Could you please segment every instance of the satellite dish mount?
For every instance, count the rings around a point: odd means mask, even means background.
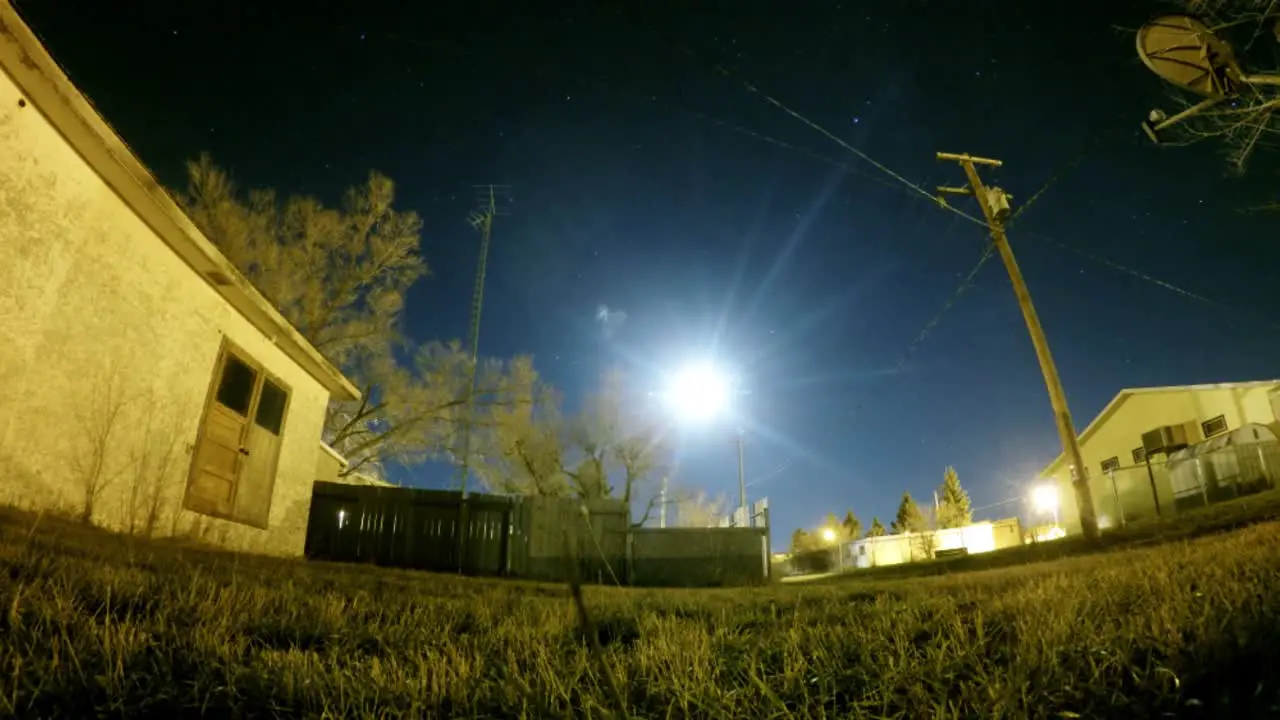
[[[1200,102],[1171,117],[1158,109],[1152,110],[1141,126],[1153,142],[1159,143],[1161,131],[1197,115],[1224,101],[1237,97],[1243,87],[1265,85],[1280,86],[1280,74],[1247,74],[1240,68],[1231,45],[1217,36],[1203,21],[1188,15],[1174,14],[1157,17],[1139,29],[1136,39],[1137,52],[1143,63],[1153,72],[1167,82],[1203,97]]]

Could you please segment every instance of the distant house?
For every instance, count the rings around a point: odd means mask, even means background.
[[[1020,545],[1023,541],[1020,522],[1016,517],[995,521],[980,521],[963,527],[944,529],[926,533],[907,533],[867,537],[847,543],[841,549],[845,554],[840,567],[868,568],[906,563],[926,559],[939,553],[960,552],[966,554],[978,554]]]
[[[67,78],[8,2],[0,0],[0,348],[0,501],[85,514],[109,527],[161,534],[193,532],[230,546],[282,554],[301,554],[326,405],[333,399],[356,399],[360,393],[259,294],[193,224]]]
[[[1100,526],[1106,528],[1137,519],[1172,511],[1175,506],[1175,492],[1164,462],[1178,451],[1251,424],[1274,427],[1280,414],[1280,379],[1248,382],[1126,389],[1119,392],[1078,436],[1082,454],[1090,480],[1090,487]],[[1060,523],[1069,535],[1080,532],[1077,500],[1071,485],[1069,467],[1061,454],[1039,476],[1058,485]]]

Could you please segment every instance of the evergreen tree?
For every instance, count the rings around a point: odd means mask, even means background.
[[[812,548],[812,537],[802,528],[794,531],[791,540],[790,552],[793,554],[804,552]]]
[[[887,530],[879,520],[878,517],[873,517],[873,521],[866,535],[868,538],[873,537],[878,537],[887,535]]]
[[[908,492],[904,493],[891,528],[892,532],[896,534],[911,532],[923,532],[928,530],[928,522],[920,508]]]
[[[844,534],[845,539],[852,540],[861,537],[861,523],[852,510],[849,510],[841,524]]]
[[[938,527],[942,529],[964,527],[972,522],[972,513],[970,499],[960,484],[957,473],[954,467],[948,466],[944,472],[944,480],[938,491]]]
[[[828,529],[836,530],[836,533],[840,533],[840,520],[836,519],[836,515],[835,512],[827,512],[827,517],[822,519],[822,525],[820,525],[819,531]]]

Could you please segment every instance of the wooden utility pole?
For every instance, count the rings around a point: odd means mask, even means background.
[[[1026,285],[1010,246],[1005,230],[1005,223],[1011,212],[1009,195],[1000,188],[983,186],[975,165],[1001,167],[1002,161],[960,154],[938,152],[937,160],[958,162],[966,173],[969,188],[939,187],[939,193],[974,195],[981,207],[992,237],[1007,271],[1035,349],[1047,388],[1065,458],[1068,462],[1078,507],[1082,531],[1087,540],[1096,540],[1099,533],[1087,468],[1083,461],[1064,391],[1043,330]]]

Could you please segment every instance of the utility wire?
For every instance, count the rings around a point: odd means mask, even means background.
[[[1115,133],[1119,125],[1117,124],[1108,129],[1094,135],[1091,141],[1085,144],[1072,158],[1062,165],[1052,174],[1040,188],[1015,210],[1012,217],[1005,224],[1006,230],[1029,208],[1037,202],[1045,194],[1047,190],[1068,174],[1078,168],[1082,161],[1100,147],[1104,140],[1110,139]]]
[[[797,112],[747,81],[733,76],[723,66],[717,65],[716,70],[725,76],[735,80],[752,93],[835,142],[848,151],[916,193],[924,197],[945,210],[956,214],[976,224],[987,226],[985,221],[939,200],[938,195],[921,187],[824,128],[820,125]]]
[[[899,371],[904,368],[919,346],[927,338],[940,322],[945,314],[950,310],[967,290],[972,287],[974,279],[992,256],[995,246],[993,242],[988,241],[980,257],[937,313],[928,321],[908,345],[894,370]]]
[[[1126,274],[1189,299],[1234,312],[1241,312],[1245,310],[1184,288],[1108,258],[1061,241],[1036,233],[1025,233],[1024,237],[1044,242],[1055,248],[1072,253],[1092,262]],[[859,174],[883,185],[892,187],[897,185],[862,172],[829,156],[779,140],[754,130],[723,121],[697,111],[683,110],[689,114],[712,123],[788,150],[798,152],[812,159]],[[993,246],[988,242],[982,255],[936,315],[932,317],[911,341],[895,369],[900,370],[946,314],[972,285],[972,281],[992,255]],[[1114,133],[1113,129],[1095,135],[1091,141],[1074,156],[1060,167],[1026,202],[1021,204],[1006,223],[1006,228],[1010,227],[1037,201],[1044,196],[1047,190],[1080,165],[1084,158],[1096,150],[1104,140]],[[1280,329],[1280,322],[1252,313],[1269,326]]]
[[[758,131],[720,119],[698,111],[689,109],[667,102],[671,106],[695,118],[781,148],[802,154],[814,160],[825,163],[843,171],[865,178],[881,186],[897,190],[903,189],[900,185],[875,174],[868,173],[854,166],[816,152],[764,134]]]
[[[928,199],[938,206],[984,228],[989,228],[986,221],[952,206],[934,193],[923,188],[810,119],[731,71],[722,64],[715,64],[712,68],[714,72],[740,84],[750,93],[756,96],[829,139],[894,180],[910,192]],[[993,244],[987,239],[982,255],[941,308],[909,343],[894,370],[901,370],[946,314],[972,285],[973,280],[993,254]],[[1063,168],[1051,175],[1047,182],[1025,203],[1019,207],[1006,223],[1006,228],[1015,221],[1067,172],[1077,166],[1081,160],[1101,142],[1101,134]],[[790,148],[794,146],[742,127],[732,127],[738,131],[781,147]],[[849,167],[843,163],[808,150],[799,150],[808,156],[822,158],[824,162],[841,167]],[[686,44],[681,44],[681,50],[696,61],[705,64],[701,57]]]
[[[953,207],[936,196],[798,112],[718,63],[711,67],[714,72],[740,84],[749,92],[819,133],[894,180],[912,193],[926,198],[938,206],[986,228],[987,222]],[[1235,310],[1231,305],[1185,289],[1091,252],[1039,235],[1030,235],[1054,246],[1181,295],[1222,309]],[[943,306],[911,341],[895,369],[901,370],[917,349],[964,293],[992,255],[993,244],[988,238],[981,256]],[[1113,130],[1097,134],[1090,143],[1049,178],[1044,185],[1016,210],[1006,223],[1006,229],[1065,175],[1076,168],[1085,157],[1097,148]],[[796,150],[810,157],[841,167],[848,167],[843,163],[744,128],[718,123],[777,146]],[[681,50],[701,64],[708,64],[686,44],[680,43]],[[1267,319],[1266,323],[1272,327],[1280,327],[1275,321]]]
[[[894,180],[908,190],[925,198],[947,211],[957,214],[971,222],[986,227],[986,221],[946,204],[939,199],[936,194],[923,188],[869,155],[767,93],[726,67],[721,63],[710,63],[686,43],[677,42],[680,51],[704,67],[710,67],[713,72],[739,84],[751,94],[763,100],[814,130]],[[649,25],[649,31],[660,37],[662,35]],[[620,7],[617,11],[620,15],[628,16]],[[837,162],[833,164],[844,165]]]
[[[1187,298],[1219,309],[1252,315],[1261,322],[1274,329],[1280,329],[1280,322],[1248,309],[1239,307],[1186,289],[1155,277],[1141,271],[1075,246],[1037,234],[1027,234],[1031,238],[1045,242],[1056,248],[1070,252],[1093,262],[1152,284]]]

